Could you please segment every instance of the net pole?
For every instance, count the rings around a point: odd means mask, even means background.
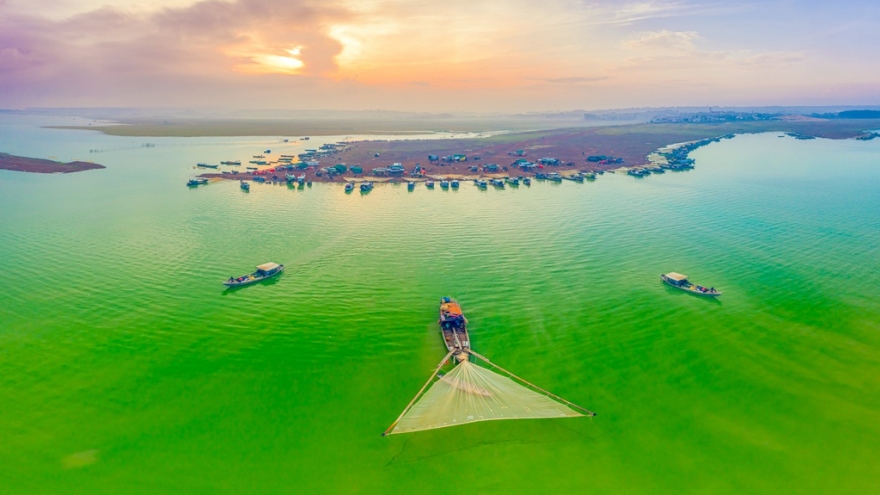
[[[490,365],[507,374],[513,378],[520,381],[549,396],[569,406],[585,412],[587,416],[591,417],[596,416],[596,413],[573,403],[554,394],[523,379],[504,369],[492,362],[487,358],[479,354],[472,350],[468,349],[467,352],[484,361]]]
[[[395,427],[422,394],[443,366],[448,360],[455,350],[451,350],[440,362],[428,380],[405,408],[395,421],[383,432],[382,437],[387,436]]]

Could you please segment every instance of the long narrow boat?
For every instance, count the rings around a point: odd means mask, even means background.
[[[223,282],[223,285],[230,287],[237,287],[251,284],[279,275],[284,269],[284,265],[269,262],[257,266],[255,272],[237,278],[233,277]]]
[[[470,343],[466,326],[467,320],[464,316],[459,303],[454,299],[450,297],[442,297],[440,302],[439,315],[440,315],[439,322],[441,328],[441,332],[447,349],[455,355],[465,352],[470,351]]]
[[[210,168],[214,169],[218,168],[218,165],[209,164],[203,163],[199,163],[198,162],[197,167],[206,168]]]
[[[676,272],[671,272],[666,274],[661,274],[661,280],[670,285],[679,289],[698,295],[712,297],[719,297],[722,293],[713,287],[709,288],[694,284],[688,281],[687,276]]]
[[[196,179],[191,179],[187,182],[187,186],[190,187],[196,187],[200,185],[204,185],[208,183],[208,179],[204,178],[194,178]]]

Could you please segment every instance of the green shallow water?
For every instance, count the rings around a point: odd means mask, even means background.
[[[880,142],[782,140],[773,135],[741,136],[696,151],[697,170],[639,179],[607,174],[591,184],[536,182],[531,188],[479,191],[467,182],[456,192],[382,184],[369,194],[345,194],[341,186],[317,184],[302,190],[256,184],[245,194],[231,181],[190,190],[183,186],[194,162],[246,157],[279,142],[265,139],[136,139],[35,129],[32,122],[3,120],[0,150],[33,156],[88,157],[87,149],[106,150],[95,158],[109,168],[61,177],[0,172],[0,266],[5,279],[0,307],[0,473],[4,493],[449,493],[452,489],[478,493],[870,493],[880,487],[880,274]],[[444,353],[435,318],[441,295],[456,295],[468,315],[474,348],[498,364],[600,414],[595,418],[490,422],[386,438],[379,437],[422,384]],[[281,279],[242,290],[223,292],[220,281],[270,259],[288,265]],[[725,291],[719,303],[664,287],[657,275],[674,270]]]

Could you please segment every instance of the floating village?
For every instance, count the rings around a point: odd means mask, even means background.
[[[734,138],[733,133],[724,136],[671,145],[659,149],[646,157],[647,164],[629,167],[623,158],[607,155],[588,155],[580,163],[551,156],[531,158],[527,149],[517,149],[506,152],[509,163],[487,163],[483,156],[460,153],[442,156],[427,153],[425,165],[418,162],[407,165],[397,162],[367,168],[356,164],[337,163],[329,165],[339,153],[349,150],[353,143],[328,143],[296,155],[273,155],[270,148],[252,156],[243,170],[241,160],[226,160],[218,164],[198,163],[195,168],[212,170],[189,180],[186,186],[196,187],[208,184],[212,180],[239,180],[241,191],[250,191],[251,183],[287,185],[293,189],[311,187],[314,181],[343,184],[346,192],[360,191],[367,194],[379,183],[406,183],[409,192],[420,186],[430,189],[459,189],[464,182],[481,189],[531,186],[534,181],[562,182],[569,181],[582,183],[595,180],[604,173],[622,173],[640,179],[651,175],[692,170],[695,166],[695,160],[689,156],[694,150],[723,139]],[[377,152],[372,158],[381,158]]]

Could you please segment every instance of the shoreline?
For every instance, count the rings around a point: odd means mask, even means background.
[[[873,120],[825,121],[780,121],[769,121],[714,124],[645,124],[508,133],[504,133],[478,138],[454,138],[439,140],[372,140],[345,142],[343,146],[330,146],[321,152],[300,154],[298,162],[283,161],[278,157],[268,156],[265,164],[255,172],[231,173],[227,171],[203,173],[198,176],[210,179],[251,180],[257,177],[284,181],[286,173],[305,174],[305,180],[320,182],[341,182],[341,175],[355,180],[400,181],[429,178],[436,180],[447,178],[497,178],[503,176],[534,176],[539,173],[573,174],[578,172],[599,174],[610,171],[636,169],[656,169],[663,166],[689,166],[687,154],[697,148],[737,134],[776,132],[792,135],[837,139],[862,139],[872,131],[866,130],[880,128],[880,121]],[[393,164],[401,165],[406,172],[387,173],[387,168]],[[327,170],[335,166],[342,166],[342,173]],[[351,167],[359,167],[362,172],[352,173]]]
[[[63,174],[81,172],[81,171],[103,169],[107,167],[92,162],[74,161],[65,163],[46,159],[16,156],[0,152],[0,170],[6,170],[30,173],[55,174]]]

